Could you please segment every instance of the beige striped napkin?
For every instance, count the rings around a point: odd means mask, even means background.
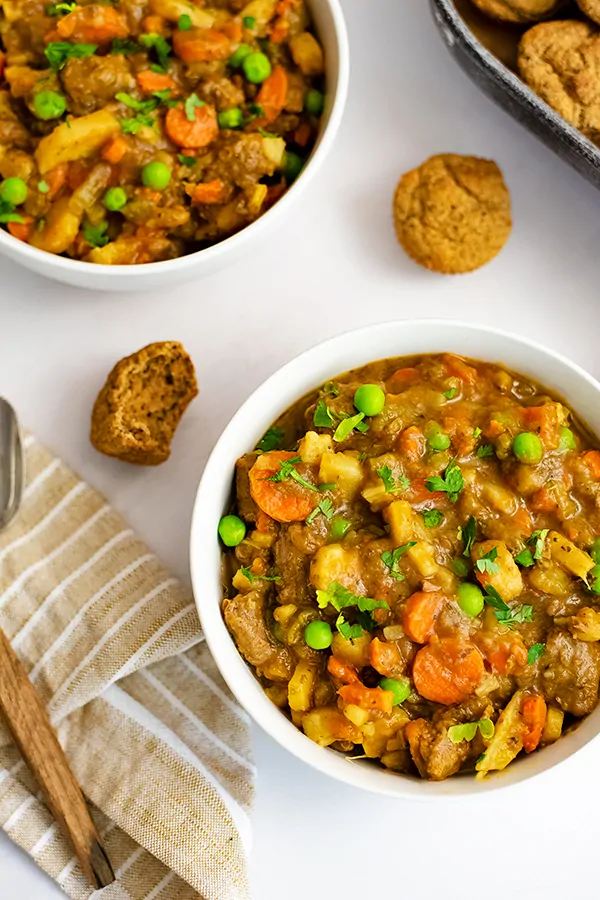
[[[22,510],[8,529],[0,534],[0,622],[47,706],[75,773],[89,800],[104,844],[117,875],[117,882],[96,895],[105,900],[241,900],[248,897],[247,858],[254,770],[247,717],[232,698],[204,644],[193,600],[104,499],[29,435],[25,439],[28,479]],[[5,729],[0,724],[0,823],[11,839],[21,845],[70,897],[83,900],[93,893],[39,795],[37,787]]]

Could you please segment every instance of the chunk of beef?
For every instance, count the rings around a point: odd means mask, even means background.
[[[247,454],[237,460],[235,469],[236,473],[236,490],[237,506],[239,514],[245,521],[255,523],[257,520],[259,509],[252,497],[250,492],[249,473],[251,469],[256,461],[256,454]]]
[[[91,56],[84,59],[70,59],[61,74],[64,87],[70,98],[69,109],[76,115],[85,115],[102,108],[113,99],[118,92],[129,92],[135,89],[136,83],[131,71],[129,63],[123,55],[108,55],[103,57]]]
[[[476,759],[483,752],[484,746],[479,734],[471,741],[452,742],[448,736],[448,728],[452,725],[477,720],[491,714],[492,708],[485,701],[478,698],[470,698],[465,703],[450,709],[434,714],[432,721],[421,719],[414,720],[407,725],[406,732],[413,760],[421,776],[431,781],[441,781],[458,772],[465,762]]]
[[[309,584],[310,574],[310,556],[299,547],[294,541],[294,534],[299,529],[292,527],[283,528],[274,546],[275,566],[281,580],[276,583],[279,604],[292,603],[296,605],[303,605],[309,602],[310,598]]]
[[[541,660],[541,671],[540,686],[546,700],[556,702],[564,711],[580,717],[590,713],[595,706],[598,699],[598,690],[600,678],[600,646],[596,643],[590,643],[573,638],[569,633],[562,631],[555,631],[548,637],[544,654]]]
[[[213,104],[218,111],[223,111],[234,107],[238,107],[245,103],[245,98],[243,89],[227,77],[217,77],[216,76],[207,79],[197,87],[201,97],[205,102]]]
[[[284,645],[277,643],[270,633],[266,621],[266,598],[263,592],[256,590],[225,601],[223,605],[224,618],[241,654],[248,663],[261,669],[273,681],[288,681],[293,670],[293,659],[291,653]]]

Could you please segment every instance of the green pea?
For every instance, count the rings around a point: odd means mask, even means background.
[[[218,527],[218,533],[223,543],[229,547],[234,547],[239,545],[243,540],[246,534],[246,525],[238,516],[232,515],[228,515],[221,518]]]
[[[169,168],[165,163],[158,161],[154,161],[144,166],[142,170],[142,181],[145,186],[153,190],[162,191],[167,187],[171,179],[171,172]]]
[[[600,537],[594,538],[594,540],[589,551],[590,555],[595,563],[600,564]]]
[[[336,541],[341,541],[349,529],[351,524],[348,520],[340,516],[337,516],[332,519],[330,533],[332,538]]]
[[[449,436],[443,432],[440,426],[436,423],[431,423],[426,430],[426,442],[429,449],[438,452],[447,450],[450,446],[451,442]]]
[[[26,200],[28,192],[27,186],[23,180],[17,177],[10,177],[3,181],[0,187],[0,199],[15,206],[19,206]]]
[[[331,626],[325,621],[316,620],[309,623],[306,628],[304,634],[306,644],[313,649],[318,650],[324,650],[331,646],[333,636]]]
[[[573,432],[568,427],[560,427],[560,433],[558,449],[562,451],[576,450],[577,448]]]
[[[299,175],[304,165],[304,160],[297,154],[292,151],[285,150],[283,158],[283,174],[288,184],[292,183]]]
[[[410,680],[404,676],[399,678],[382,678],[379,683],[379,686],[384,690],[390,691],[394,694],[393,705],[399,705],[405,701],[411,693]]]
[[[245,58],[250,55],[252,51],[251,47],[246,44],[240,44],[236,51],[234,53],[229,59],[229,65],[235,68],[239,68],[242,64]]]
[[[462,611],[467,615],[471,617],[476,617],[483,611],[484,605],[484,597],[481,589],[477,586],[468,582],[464,582],[459,585],[457,593],[458,595],[458,603]]]
[[[126,205],[128,198],[124,189],[120,187],[110,187],[105,194],[103,200],[105,207],[110,211],[117,211],[121,209]]]
[[[239,128],[243,122],[243,112],[238,108],[231,108],[218,114],[218,124],[221,129],[232,129]]]
[[[308,91],[305,97],[304,108],[309,115],[318,116],[322,114],[324,108],[325,100],[324,94],[318,90],[314,89]]]
[[[272,69],[269,59],[264,53],[258,52],[252,52],[244,56],[242,63],[242,67],[247,80],[254,84],[259,84],[265,81],[271,75]]]
[[[596,564],[587,574],[589,589],[595,594],[600,595],[600,564]]]
[[[469,565],[466,559],[460,557],[451,561],[451,567],[455,574],[461,577],[466,577],[469,573]]]
[[[543,445],[538,435],[530,432],[524,432],[519,434],[513,439],[512,446],[513,452],[516,458],[521,462],[526,464],[535,465],[539,463],[543,456]]]
[[[383,410],[385,403],[385,393],[377,384],[364,384],[357,389],[354,396],[354,404],[357,410],[365,415],[370,417],[378,415]]]
[[[66,101],[63,95],[55,91],[49,90],[39,92],[34,96],[33,103],[35,114],[39,119],[46,120],[50,120],[61,117],[66,110]]]

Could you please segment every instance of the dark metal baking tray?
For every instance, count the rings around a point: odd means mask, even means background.
[[[469,9],[466,0],[459,0],[463,14],[459,14],[455,0],[429,0],[436,24],[447,47],[460,66],[475,83],[500,106],[532,132],[596,187],[600,189],[600,149],[554,111],[520,80],[518,76],[479,40],[464,19],[464,9]],[[489,22],[485,27],[489,34],[493,34],[494,24]],[[499,24],[498,31],[508,32]]]

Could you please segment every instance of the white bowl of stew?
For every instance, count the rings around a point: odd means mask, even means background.
[[[162,37],[139,20],[140,9],[123,0],[107,13],[104,6],[49,5],[45,21],[34,21],[36,48],[29,67],[20,64],[30,56],[25,29],[21,38],[18,21],[5,20],[6,80],[11,92],[0,95],[0,142],[10,155],[0,159],[0,253],[37,273],[74,286],[103,291],[146,290],[207,275],[235,261],[271,228],[281,225],[332,149],[345,104],[349,77],[349,49],[340,0],[302,0],[311,17],[303,18],[292,3],[279,16],[276,0],[249,0],[245,7],[207,4],[200,9],[188,0],[147,0],[145,15],[162,23],[171,56],[161,57],[161,45],[144,42]],[[61,212],[61,236],[49,212],[69,201],[80,223]],[[108,41],[99,25],[98,46],[90,43],[100,15],[108,16],[106,26],[117,36]],[[95,143],[92,153],[79,159],[72,156],[88,139]],[[204,138],[188,132],[197,125],[212,132]],[[23,112],[19,122],[1,103]],[[268,80],[270,107],[260,98]],[[268,7],[272,17],[263,23],[259,14]],[[210,61],[187,61],[186,53],[205,58]],[[62,235],[73,225],[72,243]],[[182,145],[189,139],[198,140],[190,149]],[[64,62],[64,48],[75,48]]]
[[[600,711],[597,706],[598,678],[600,671],[600,650],[594,634],[584,633],[591,623],[581,621],[580,610],[585,605],[596,625],[599,614],[594,608],[596,593],[586,587],[586,580],[599,590],[595,580],[597,573],[591,567],[597,553],[597,545],[591,556],[587,552],[593,543],[594,514],[590,513],[589,522],[575,506],[568,506],[572,499],[569,490],[574,490],[576,497],[581,487],[580,501],[593,504],[600,455],[587,458],[583,455],[600,444],[594,437],[600,430],[600,385],[578,366],[556,353],[528,340],[494,329],[447,321],[420,320],[384,323],[342,335],[317,346],[291,361],[272,376],[247,400],[228,425],[211,454],[199,486],[193,517],[190,552],[193,586],[203,629],[212,653],[231,690],[250,715],[278,742],[296,756],[324,773],[355,786],[379,793],[406,798],[425,798],[477,794],[515,784],[551,768],[572,755],[596,736],[600,727]],[[403,507],[410,506],[418,519],[416,546],[424,539],[433,546],[435,558],[446,572],[443,589],[434,571],[418,572],[419,561],[407,557],[412,551],[405,546],[397,561],[387,554],[388,576],[394,568],[406,601],[406,591],[441,592],[452,596],[450,616],[451,624],[481,614],[486,628],[499,628],[499,633],[515,641],[500,663],[482,643],[476,644],[485,661],[477,687],[492,676],[498,682],[492,690],[505,691],[505,700],[497,701],[502,709],[519,694],[518,707],[527,725],[525,742],[531,752],[521,752],[501,771],[484,771],[491,762],[481,764],[501,730],[497,712],[491,716],[496,724],[495,737],[483,739],[481,727],[474,735],[463,737],[456,731],[452,746],[475,740],[484,753],[476,760],[466,750],[458,769],[441,774],[434,766],[430,771],[427,767],[432,756],[423,753],[421,779],[415,765],[398,764],[394,771],[394,750],[402,758],[402,741],[397,742],[388,753],[388,769],[377,759],[354,758],[348,747],[359,739],[350,736],[350,743],[337,744],[337,749],[315,743],[291,721],[290,710],[282,711],[265,692],[265,686],[273,684],[261,670],[261,683],[238,649],[223,616],[224,590],[229,598],[235,596],[239,587],[232,591],[222,568],[224,548],[217,535],[221,517],[237,510],[232,504],[232,488],[236,461],[253,451],[268,430],[289,408],[308,395],[310,419],[304,428],[310,431],[316,400],[331,397],[330,403],[334,421],[331,431],[348,415],[335,413],[336,403],[344,394],[344,378],[339,383],[340,397],[316,392],[341,375],[378,361],[410,357],[409,364],[419,367],[422,358],[435,360],[424,370],[432,372],[431,378],[439,378],[442,355],[446,361],[458,359],[445,374],[449,379],[437,383],[438,409],[447,405],[442,416],[443,431],[451,436],[451,444],[434,442],[435,451],[426,444],[421,447],[421,457],[430,461],[429,475],[436,471],[447,487],[435,482],[420,496],[411,495],[410,490],[416,490],[413,481]],[[462,381],[461,366],[471,364],[483,367],[474,377],[474,385],[489,377],[492,391],[503,391],[508,405],[536,406],[535,411],[526,413],[527,426],[511,424],[509,415],[499,426],[500,414],[494,419],[493,402],[486,411],[479,409],[479,415],[488,416],[481,429],[471,427],[472,420],[457,426],[456,421],[476,415],[477,405],[470,398],[471,387]],[[505,538],[510,547],[509,577],[517,569],[524,586],[523,593],[506,586],[508,604],[503,601],[494,585],[504,593],[506,582],[497,579],[505,576],[503,556],[506,550],[499,527],[506,529],[517,528],[522,537],[517,541]],[[576,477],[565,490],[556,481],[548,482],[547,474],[555,475],[563,464],[558,453],[571,454],[572,471],[582,471],[581,466],[589,466],[581,484]],[[417,641],[411,660],[413,667],[416,653],[444,643],[449,633],[447,619],[439,634],[414,635],[409,629],[411,641]],[[437,694],[429,684],[424,691],[425,699],[433,701],[438,714],[436,728],[446,710],[459,709],[464,700]],[[484,594],[483,600],[474,597],[483,609],[469,610],[469,596],[459,607],[453,573],[460,581],[471,580],[470,595]],[[525,700],[531,701],[538,689],[545,694],[543,721],[532,725],[530,705],[525,716]],[[384,473],[386,479],[393,478],[383,492],[392,491],[386,502],[402,498],[402,474],[391,464],[391,472]],[[470,553],[467,545],[466,565],[472,569],[469,575],[461,565],[455,572],[453,559],[464,560],[463,549],[467,540],[465,528],[474,511],[475,530]],[[563,567],[565,557],[576,544],[583,556],[575,555],[578,563],[583,559],[583,572],[574,564],[577,575]],[[423,530],[426,516],[433,508],[442,511],[446,525],[452,524],[452,535],[442,522]],[[464,476],[458,490],[464,497],[450,496],[451,489],[457,491],[457,483],[448,482],[449,469],[457,465]],[[493,485],[495,466],[505,465],[511,473],[511,480],[504,485]],[[366,371],[380,376],[371,380],[390,388],[388,379],[394,370],[383,367]],[[377,487],[377,479],[385,479],[370,467],[360,488]],[[560,659],[566,644],[568,653],[575,647],[576,660],[563,668]],[[414,693],[406,702],[411,720],[420,717],[418,704],[410,708],[415,699]],[[374,533],[374,540],[383,541],[376,553],[388,546],[385,524],[383,530]],[[324,509],[317,512],[321,531],[330,526]],[[401,395],[411,384],[402,384],[403,374],[394,383],[394,391]],[[432,432],[425,427],[429,412],[425,412],[421,439],[430,442]],[[561,518],[560,537],[556,536],[552,526],[559,509]],[[476,679],[470,687],[460,686],[470,697],[474,697]],[[316,541],[318,548],[331,545],[332,537]],[[516,432],[537,437],[515,442]],[[475,478],[483,478],[483,488],[471,489]],[[591,681],[587,682],[585,673],[578,679],[589,664],[592,668]],[[385,403],[392,404],[398,400],[386,390]],[[462,534],[456,534],[455,525],[462,515]],[[555,716],[561,720],[557,733],[552,736]],[[323,496],[334,497],[332,493],[320,493],[314,500],[314,506]],[[345,627],[356,621],[350,609]],[[392,533],[390,548],[402,540]],[[473,722],[463,714],[454,723]],[[378,500],[372,493],[367,495],[378,510]],[[372,689],[383,692],[391,685],[383,684]],[[277,578],[276,569],[269,569],[267,577]],[[343,452],[343,442],[334,447],[334,453]],[[536,528],[538,522],[549,524],[548,530]],[[540,463],[536,455],[541,450],[546,460]],[[559,499],[554,505],[548,499],[548,494]],[[572,420],[567,418],[566,407],[574,414]],[[330,647],[313,653],[328,653],[332,652]],[[328,587],[316,581],[317,585],[327,593]],[[352,377],[346,382],[352,386],[358,383]],[[368,616],[387,615],[377,610]],[[567,579],[575,579],[573,589],[567,583]],[[375,416],[369,421],[375,433]],[[555,440],[551,433],[551,427],[557,427]],[[360,447],[360,435],[356,434],[358,443],[349,446]],[[328,616],[336,638],[334,620]],[[369,627],[377,629],[377,623],[372,619]],[[375,593],[375,597],[390,596],[393,594]],[[476,764],[479,768],[479,778],[474,777]],[[481,713],[475,719],[482,722],[485,716]],[[351,449],[349,455],[364,456]],[[539,731],[533,741],[531,736],[537,727]],[[300,463],[300,473],[309,471]],[[541,418],[537,407],[546,410]],[[260,572],[266,569],[255,569],[253,562],[251,571]],[[334,679],[335,688],[340,689],[340,682]],[[315,432],[326,433],[326,429],[316,428]],[[323,614],[318,611],[310,619],[314,619]],[[555,709],[551,722],[549,708]],[[305,711],[296,716],[298,724]],[[361,678],[365,673],[357,663]],[[394,700],[394,710],[402,709]],[[567,531],[573,539],[573,544],[566,537]],[[436,395],[428,388],[428,397]],[[475,641],[484,632],[477,631]],[[522,486],[523,496],[519,493],[518,484]],[[388,517],[389,531],[394,530]],[[520,556],[516,565],[513,556]],[[509,627],[503,624],[508,616]],[[543,631],[543,643],[538,640]],[[486,698],[486,688],[480,696]],[[364,595],[367,590],[355,591]],[[388,632],[395,639],[399,635]],[[532,606],[527,602],[533,596]],[[409,746],[405,740],[403,750]],[[444,734],[447,738],[447,721]],[[363,464],[369,466],[368,458]]]

